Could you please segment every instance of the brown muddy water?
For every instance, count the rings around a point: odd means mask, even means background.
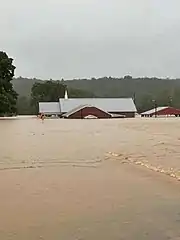
[[[5,240],[34,240],[38,239],[55,240],[61,239],[66,240],[93,240],[149,239],[180,239],[180,183],[178,179],[180,175],[180,138],[179,133],[180,119],[138,119],[100,120],[45,120],[44,123],[36,119],[22,118],[11,120],[0,120],[0,235],[0,239]]]

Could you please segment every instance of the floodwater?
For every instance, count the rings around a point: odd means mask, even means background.
[[[139,119],[95,120],[45,120],[44,123],[35,118],[22,118],[11,120],[0,120],[0,132],[1,136],[0,153],[0,240],[34,240],[38,239],[55,240],[93,240],[149,239],[171,239],[175,240],[180,239],[180,180],[180,151],[179,147],[180,141],[179,131],[180,119],[171,118],[167,119]]]

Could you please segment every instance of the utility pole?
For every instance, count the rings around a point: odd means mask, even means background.
[[[169,106],[172,107],[172,100],[173,102],[172,96],[169,96]]]
[[[155,114],[155,118],[157,118],[157,101],[155,99],[151,101],[154,103]]]

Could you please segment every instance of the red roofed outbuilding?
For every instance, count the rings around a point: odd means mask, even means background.
[[[180,117],[180,109],[178,109],[171,107],[167,106],[165,107],[157,107],[155,110],[155,108],[150,110],[143,113],[141,113],[141,117],[146,117],[161,116],[173,116]]]

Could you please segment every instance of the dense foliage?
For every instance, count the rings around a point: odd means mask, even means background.
[[[155,106],[154,105],[153,100],[156,100],[158,106],[171,105],[180,108],[180,79],[169,79],[147,78],[134,78],[128,75],[122,78],[117,78],[107,77],[96,79],[97,78],[87,79],[83,79],[63,81],[59,81],[59,84],[67,85],[70,98],[71,97],[109,97],[107,98],[114,97],[134,97],[139,113]],[[14,79],[13,83],[16,90],[20,95],[20,96],[24,96],[30,100],[32,85],[36,86],[40,83],[44,83],[45,82],[37,79],[31,79],[17,78],[19,79]],[[43,97],[43,99],[41,95],[41,100],[55,99],[58,97],[63,97],[64,93],[61,88],[61,94],[57,95],[57,91],[54,92],[52,97],[52,93],[47,95]],[[55,85],[51,84],[52,88],[57,84],[55,80]]]
[[[16,109],[17,93],[14,91],[12,83],[12,80],[14,76],[15,66],[13,66],[13,59],[8,57],[8,55],[4,52],[0,52],[0,114],[1,116],[8,115],[12,115],[16,113]]]

